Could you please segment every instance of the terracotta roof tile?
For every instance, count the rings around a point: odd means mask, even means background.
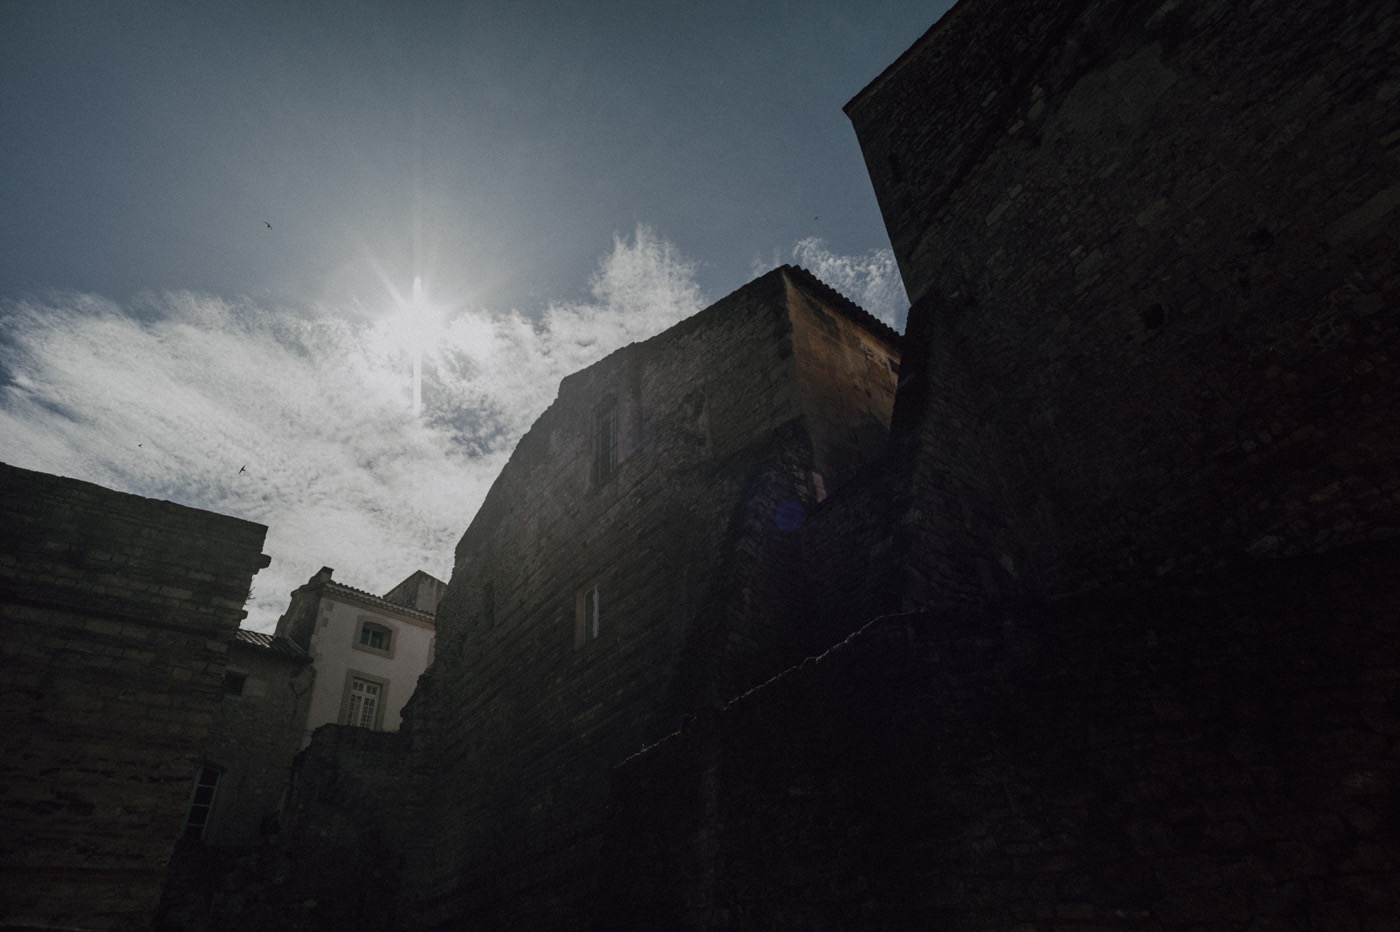
[[[236,631],[236,641],[252,646],[268,650],[274,653],[294,659],[303,660],[310,660],[309,654],[295,642],[285,637],[266,634],[241,628]]]
[[[421,619],[433,623],[434,614],[407,607],[385,599],[381,596],[343,584],[334,580],[327,580],[323,589],[323,593],[338,593],[351,598],[356,601],[376,607],[386,611]]]
[[[835,309],[885,340],[897,349],[902,349],[902,337],[899,332],[820,279],[810,271],[800,266],[788,264],[780,267],[781,271],[785,272],[811,290],[815,291],[831,304]]]

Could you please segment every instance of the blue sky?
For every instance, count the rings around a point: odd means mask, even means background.
[[[268,523],[273,565],[259,575],[248,625],[268,630],[293,587],[326,564],[346,583],[380,592],[418,567],[446,578],[454,545],[519,435],[553,397],[559,378],[625,343],[655,334],[778,263],[797,261],[887,320],[902,326],[904,298],[856,141],[840,107],[941,16],[948,2],[321,3],[91,2],[0,0],[0,312],[0,460]],[[403,308],[418,277],[435,320],[423,360],[422,415],[414,417]]]

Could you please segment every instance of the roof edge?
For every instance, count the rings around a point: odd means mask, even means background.
[[[899,332],[820,279],[808,269],[795,265],[789,264],[779,267],[780,271],[816,292],[836,309],[856,323],[890,343],[893,347],[902,351],[903,337]]]
[[[965,5],[966,0],[955,0],[954,4],[941,16],[902,53],[852,97],[842,108],[849,118],[851,109],[878,85],[883,84],[890,75],[900,68],[929,42],[936,32],[940,30],[959,9]]]
[[[352,600],[402,616],[426,621],[435,626],[435,613],[426,612],[408,607],[389,601],[378,595],[339,582],[329,578],[323,583],[322,594],[340,594]]]

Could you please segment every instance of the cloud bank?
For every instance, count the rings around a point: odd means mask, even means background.
[[[617,237],[589,284],[587,300],[549,305],[536,322],[516,310],[457,309],[446,313],[435,347],[423,359],[423,416],[412,418],[412,360],[388,319],[360,323],[331,309],[287,310],[186,292],[149,296],[124,306],[94,295],[66,293],[0,304],[0,459],[18,466],[79,478],[112,488],[246,518],[270,526],[265,550],[274,562],[256,577],[247,626],[270,631],[293,589],[324,564],[335,568],[337,580],[380,593],[418,568],[447,579],[456,543],[521,434],[553,399],[560,379],[626,344],[653,335],[704,307],[692,264],[643,225],[627,238]]]
[[[909,303],[893,253],[888,249],[877,249],[863,255],[853,256],[834,253],[822,238],[809,237],[798,241],[791,249],[791,261],[806,268],[824,282],[900,332],[904,329]],[[782,263],[775,255],[773,261],[755,260],[752,264],[752,273],[756,276]]]

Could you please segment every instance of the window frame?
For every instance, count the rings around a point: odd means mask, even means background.
[[[215,810],[219,797],[219,785],[224,775],[224,768],[207,762],[202,764],[196,775],[187,806],[186,816],[181,830],[180,839],[185,841],[202,842],[212,823]],[[210,790],[207,801],[200,802],[200,790],[206,787]],[[205,782],[206,775],[211,778],[209,782]],[[196,814],[202,817],[196,821]]]
[[[575,616],[574,649],[578,651],[601,636],[601,608],[600,585],[597,580],[576,590],[575,599]]]
[[[372,731],[384,731],[383,723],[388,696],[390,681],[386,678],[351,669],[346,672],[339,712],[335,723],[344,726],[366,728]],[[357,680],[376,685],[380,688],[374,712],[374,723],[369,726],[352,723],[348,721],[353,691],[353,684]]]
[[[354,631],[352,643],[352,648],[392,659],[394,657],[398,640],[398,630],[380,618],[362,615],[358,617]],[[383,649],[362,643],[363,633],[367,628],[383,630],[387,635],[388,647]]]
[[[593,411],[591,429],[592,469],[595,486],[601,486],[610,481],[618,473],[621,461],[621,426],[620,407],[616,395],[608,395],[598,402]]]

